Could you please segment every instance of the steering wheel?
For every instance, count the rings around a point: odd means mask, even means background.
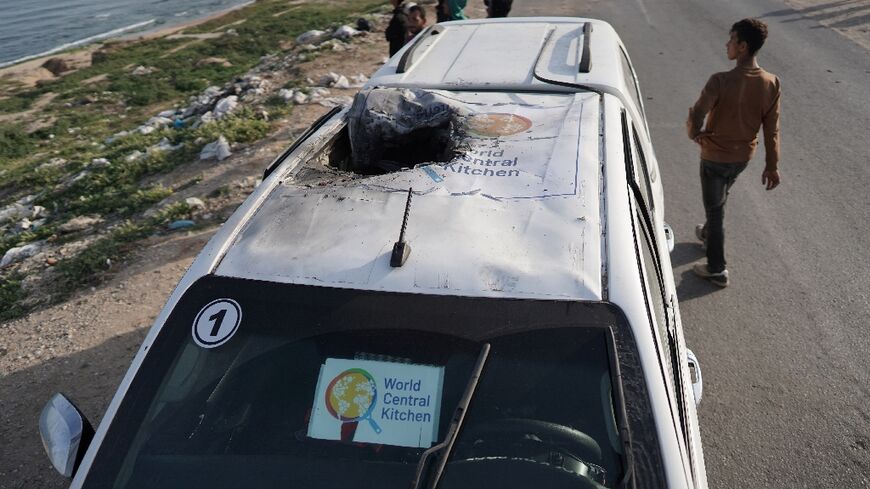
[[[466,457],[466,461],[492,465],[498,461],[533,462],[602,483],[605,476],[604,469],[600,466],[602,455],[600,445],[588,435],[578,430],[562,425],[540,420],[520,418],[504,418],[485,421],[467,426],[461,438],[472,445],[465,450],[470,456]]]

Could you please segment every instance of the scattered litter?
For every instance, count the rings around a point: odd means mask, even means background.
[[[165,110],[158,113],[158,117],[168,118],[170,119],[174,117],[176,113],[176,110],[172,109],[173,110]]]
[[[81,231],[87,229],[92,228],[101,223],[102,219],[95,217],[83,216],[79,216],[62,224],[57,228],[59,232],[63,234]]]
[[[206,160],[216,158],[219,162],[229,157],[232,154],[228,142],[222,134],[217,140],[206,145],[201,151],[199,157],[200,160]]]
[[[292,100],[295,104],[299,105],[304,104],[307,102],[308,98],[306,94],[300,91],[298,92],[297,92],[292,96]]]
[[[295,94],[295,90],[289,89],[280,89],[277,95],[284,100],[285,103],[288,103],[293,100],[293,98]]]
[[[231,95],[218,101],[215,107],[213,112],[216,119],[221,119],[223,118],[237,108],[238,104],[238,97],[234,95]]]
[[[356,23],[358,31],[369,32],[373,29],[372,28],[371,23],[366,19],[364,18],[359,18]]]
[[[148,153],[159,152],[168,151],[166,152],[174,151],[180,148],[183,144],[172,145],[169,140],[169,139],[164,137],[155,145],[151,146],[147,149]]]
[[[24,246],[14,247],[7,250],[0,261],[0,269],[13,263],[32,256],[38,253],[41,249],[45,241],[40,241],[38,242],[30,243]]]
[[[134,150],[133,152],[124,157],[124,161],[127,162],[132,162],[136,161],[140,159],[144,156],[144,153],[143,153],[138,150]]]
[[[104,158],[94,158],[91,162],[91,166],[97,168],[107,167],[111,165],[110,161],[108,159]]]
[[[365,83],[369,81],[369,79],[366,75],[362,74],[358,74],[350,77],[350,88],[361,88]]]
[[[354,29],[353,27],[346,25],[342,25],[333,32],[332,37],[339,39],[347,40],[353,37],[361,34],[360,30]]]
[[[191,227],[195,225],[195,222],[191,220],[176,220],[168,225],[169,229],[172,230],[183,229]]]
[[[144,125],[137,127],[136,131],[144,135],[150,134],[156,130],[153,126]]]
[[[324,31],[318,30],[311,30],[299,35],[296,39],[296,43],[301,45],[304,44],[318,44],[324,40],[328,37],[328,33]]]
[[[200,199],[196,197],[190,197],[186,199],[185,198],[185,203],[192,208],[199,209],[204,209],[205,207],[205,203]]]
[[[353,102],[353,98],[350,96],[338,96],[326,98],[317,102],[322,106],[330,108],[338,106],[350,106]]]
[[[132,75],[137,76],[148,75],[158,70],[153,67],[146,67],[139,64],[131,73]]]

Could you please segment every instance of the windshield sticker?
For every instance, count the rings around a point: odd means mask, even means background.
[[[316,389],[308,432],[310,438],[370,443],[419,448],[428,448],[434,443],[437,433],[443,382],[443,367],[439,367],[378,361],[337,359],[329,358],[321,367]]]
[[[204,348],[213,348],[223,345],[233,336],[238,329],[242,316],[241,308],[235,300],[223,298],[212,301],[200,310],[194,321],[192,329],[192,335],[196,344]]]

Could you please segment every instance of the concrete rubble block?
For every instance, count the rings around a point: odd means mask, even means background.
[[[206,145],[201,151],[199,157],[200,160],[206,160],[215,158],[219,161],[222,161],[232,155],[229,144],[224,136],[222,134],[218,139],[213,142]]]
[[[321,30],[310,30],[296,37],[296,43],[300,45],[309,44],[318,44],[322,42],[329,37],[329,33]]]
[[[0,268],[6,267],[14,263],[35,255],[41,250],[44,244],[44,241],[38,241],[21,246],[9,248],[0,260]]]
[[[307,95],[300,91],[298,91],[293,95],[292,99],[293,103],[297,105],[301,105],[307,103],[308,99]]]
[[[60,225],[57,229],[61,234],[65,234],[82,231],[87,229],[91,229],[103,222],[102,218],[89,216],[79,216]]]

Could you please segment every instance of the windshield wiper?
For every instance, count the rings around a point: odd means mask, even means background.
[[[480,352],[464,393],[455,410],[446,434],[444,441],[431,447],[423,452],[419,461],[414,479],[410,489],[434,488],[438,483],[443,472],[459,431],[463,422],[469,405],[473,396],[490,351],[490,343],[485,343]],[[437,456],[435,468],[429,468],[429,460]],[[431,473],[431,478],[427,476]]]

